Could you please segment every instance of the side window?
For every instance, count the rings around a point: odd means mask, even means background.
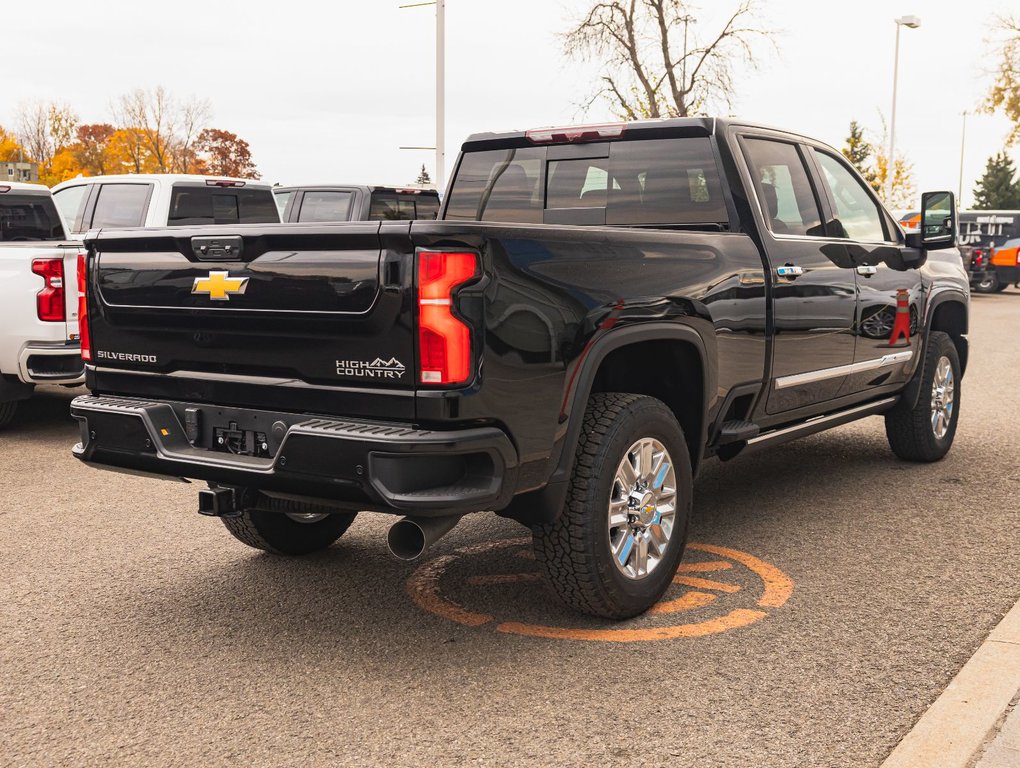
[[[151,185],[137,184],[102,184],[95,206],[90,226],[94,228],[107,227],[114,228],[143,226],[145,219],[146,207]]]
[[[306,191],[301,202],[301,208],[297,221],[302,222],[345,222],[349,220],[351,202],[353,195],[349,192],[325,191]]]
[[[870,242],[879,242],[887,240],[879,209],[860,181],[844,164],[828,153],[814,150],[817,159],[822,169],[824,180],[835,208],[836,222],[836,231],[829,233],[835,236]]]
[[[288,202],[293,193],[292,191],[288,190],[289,191],[278,192],[274,192],[274,197],[280,216],[282,217],[285,211]]]
[[[87,185],[78,185],[65,188],[55,193],[53,197],[68,232],[74,232],[77,220],[87,189]]]
[[[825,235],[817,202],[813,193],[808,174],[796,146],[785,142],[762,139],[745,139],[745,145],[755,184],[757,195],[771,231],[776,234],[789,234],[821,237]]]

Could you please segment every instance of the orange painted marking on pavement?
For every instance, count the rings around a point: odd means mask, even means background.
[[[684,594],[680,597],[672,600],[661,601],[648,610],[648,615],[658,615],[675,613],[687,610],[691,610],[699,608],[709,604],[716,600],[717,596],[713,594],[702,592],[692,591]]]
[[[760,559],[741,551],[719,546],[699,543],[700,544],[690,544],[689,548],[718,555],[742,564],[757,574],[762,580],[765,586],[765,590],[762,596],[758,601],[758,605],[762,607],[779,607],[785,604],[792,593],[794,586],[794,582],[776,567]]]
[[[552,639],[561,639],[612,642],[635,642],[700,637],[742,627],[753,623],[768,615],[765,611],[737,609],[724,616],[697,623],[639,629],[576,629],[507,622],[498,625],[495,630],[504,633]]]
[[[674,583],[682,584],[688,586],[700,589],[707,589],[719,591],[727,593],[735,593],[741,590],[741,586],[712,580],[694,577],[682,576],[679,575],[674,577]]]
[[[703,562],[681,563],[677,573],[688,573],[711,572],[732,569],[732,563],[725,561],[707,561]]]
[[[455,556],[445,555],[427,563],[415,572],[407,582],[407,593],[421,608],[463,625],[475,627],[484,625],[492,621],[494,616],[469,611],[439,595],[439,579],[446,566],[455,560]]]
[[[467,584],[473,586],[494,586],[518,583],[523,582],[536,582],[540,581],[542,577],[540,573],[536,572],[528,572],[528,573],[494,574],[471,576],[466,579]]]

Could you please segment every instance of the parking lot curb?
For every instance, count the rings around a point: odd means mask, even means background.
[[[922,766],[938,766],[942,768],[967,768],[993,735],[1009,705],[1020,691],[1020,601],[1006,615],[976,652],[885,761],[880,768],[918,768]]]

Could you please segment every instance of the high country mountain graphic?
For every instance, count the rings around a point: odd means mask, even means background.
[[[370,365],[371,368],[381,368],[404,369],[405,367],[400,361],[395,358],[392,358],[387,361],[383,361],[379,358],[376,358]]]

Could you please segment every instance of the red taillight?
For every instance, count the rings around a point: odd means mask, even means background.
[[[526,131],[525,136],[531,142],[537,144],[581,142],[620,138],[626,130],[626,123],[608,123],[606,124],[569,126],[533,129]]]
[[[242,181],[222,180],[207,179],[205,183],[208,186],[212,186],[225,188],[230,187],[244,187],[246,182]]]
[[[45,286],[37,295],[37,312],[39,320],[51,322],[64,322],[66,319],[63,259],[37,259],[32,262],[32,273],[42,276],[45,282]]]
[[[452,295],[455,288],[476,276],[478,264],[478,255],[468,252],[446,252],[418,251],[419,359],[419,382],[425,384],[459,384],[469,380],[471,372],[471,356],[470,329],[452,312]]]
[[[972,263],[977,266],[983,265],[984,256],[984,252],[980,249],[974,249],[973,254],[973,258]]]
[[[81,356],[84,361],[91,361],[91,354],[87,308],[86,287],[87,283],[86,276],[86,255],[79,253],[77,259],[78,316]]]

